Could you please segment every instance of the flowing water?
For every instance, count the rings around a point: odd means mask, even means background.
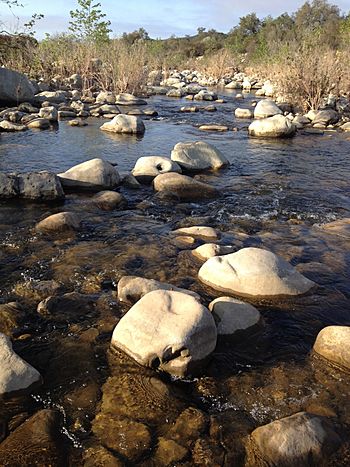
[[[321,224],[350,216],[350,192],[349,135],[326,131],[323,135],[299,132],[295,138],[286,140],[249,139],[246,131],[249,121],[234,121],[234,107],[250,105],[251,96],[237,105],[233,93],[225,92],[226,104],[217,104],[217,112],[179,113],[181,105],[193,105],[187,101],[156,96],[149,99],[149,106],[159,111],[159,117],[145,121],[146,132],[143,138],[100,132],[101,119],[89,119],[89,126],[75,129],[63,122],[49,131],[2,134],[0,142],[0,172],[49,170],[57,173],[91,158],[100,157],[117,164],[120,172],[130,171],[139,157],[147,155],[169,155],[176,142],[202,140],[214,144],[230,161],[230,167],[216,173],[201,174],[198,178],[219,188],[221,196],[215,200],[192,203],[178,203],[161,199],[146,185],[141,190],[120,189],[129,202],[126,210],[107,212],[99,211],[89,200],[89,195],[68,195],[64,206],[2,201],[0,205],[0,286],[2,302],[19,300],[27,313],[23,325],[14,335],[14,349],[43,374],[44,385],[26,399],[9,399],[2,402],[2,417],[12,429],[30,414],[43,407],[57,408],[62,414],[69,453],[69,465],[83,465],[82,455],[89,446],[96,457],[101,443],[91,430],[91,422],[99,411],[118,427],[119,444],[104,432],[102,444],[130,465],[164,465],[161,452],[156,448],[157,440],[170,437],[188,449],[179,465],[244,465],[244,439],[255,427],[302,410],[336,417],[348,434],[350,423],[350,386],[349,375],[328,365],[310,352],[317,334],[325,326],[333,324],[350,325],[350,240],[320,228]],[[114,286],[122,275],[129,274],[161,280],[199,292],[207,303],[220,294],[200,284],[196,276],[201,263],[185,248],[180,248],[169,234],[174,228],[199,224],[212,226],[222,232],[222,242],[236,247],[260,246],[278,253],[319,286],[306,296],[279,300],[247,300],[259,309],[264,319],[264,326],[247,339],[219,343],[204,376],[186,380],[175,380],[138,366],[123,354],[110,352],[109,344],[113,328],[128,308],[118,303]],[[91,302],[87,307],[61,307],[58,313],[43,317],[36,312],[36,304],[47,295],[36,288],[42,281],[58,281],[62,293],[75,291],[88,295]],[[33,228],[40,219],[64,209],[79,213],[83,220],[81,231],[77,235],[51,239],[37,235]],[[140,431],[131,422],[141,422],[152,433],[148,447],[130,454],[130,436],[136,444]],[[196,126],[204,123],[222,123],[239,130],[222,133],[202,132]],[[349,465],[349,452],[345,449],[334,465]]]

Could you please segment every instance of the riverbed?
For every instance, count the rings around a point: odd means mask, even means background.
[[[180,106],[193,104],[185,100],[157,96],[149,97],[148,104],[160,115],[145,120],[146,131],[143,137],[110,134],[99,130],[104,120],[89,118],[87,127],[75,128],[62,121],[50,130],[0,135],[0,171],[15,172],[46,170],[58,173],[86,160],[99,157],[116,164],[120,172],[130,171],[139,157],[150,155],[168,156],[177,142],[202,140],[215,145],[229,160],[231,166],[218,172],[201,174],[197,178],[218,188],[221,196],[214,200],[184,203],[165,199],[155,194],[149,185],[138,190],[122,187],[120,191],[128,201],[127,209],[108,212],[101,211],[90,202],[88,194],[68,194],[63,205],[0,201],[0,286],[2,303],[18,300],[27,313],[24,324],[14,335],[14,350],[42,373],[44,384],[28,398],[2,401],[2,412],[12,426],[42,408],[55,408],[61,412],[70,465],[84,465],[83,454],[101,444],[91,432],[91,422],[99,411],[102,397],[115,401],[115,415],[145,424],[153,435],[150,448],[132,459],[116,454],[129,465],[161,465],[156,442],[173,429],[175,421],[190,407],[208,423],[192,442],[185,425],[178,429],[177,440],[189,450],[178,465],[244,465],[244,438],[256,427],[303,410],[335,417],[345,428],[350,426],[350,386],[349,375],[326,364],[310,352],[317,335],[323,327],[334,324],[350,326],[350,240],[321,228],[323,224],[350,216],[350,134],[331,131],[315,134],[300,130],[293,139],[277,140],[251,139],[246,132],[249,120],[234,120],[235,107],[249,107],[253,97],[248,95],[243,101],[235,101],[235,92],[218,92],[227,102],[216,106],[217,112],[179,113]],[[250,246],[264,247],[282,256],[318,286],[305,296],[271,300],[244,299],[258,308],[264,318],[264,326],[248,339],[219,343],[208,367],[202,376],[179,381],[140,367],[122,353],[113,353],[108,349],[113,328],[129,307],[118,302],[115,285],[123,275],[135,275],[163,281],[198,292],[206,304],[221,294],[200,283],[196,276],[202,263],[192,255],[188,246],[179,246],[169,234],[174,228],[208,224],[222,233],[222,243],[239,248]],[[63,309],[58,313],[43,317],[35,311],[41,294],[33,291],[40,281],[55,281],[60,284],[60,293],[75,292],[89,295],[93,304],[85,309]],[[82,217],[82,229],[76,234],[53,239],[39,235],[32,229],[40,219],[63,210],[75,211]],[[198,124],[215,123],[228,125],[231,130],[221,133],[199,131]],[[349,465],[346,449],[333,465]]]

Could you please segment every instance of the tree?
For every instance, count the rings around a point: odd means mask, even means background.
[[[107,42],[109,39],[110,28],[111,22],[103,20],[106,16],[100,9],[101,5],[100,3],[93,3],[93,0],[77,0],[79,7],[75,10],[70,11],[70,15],[72,19],[69,23],[69,29],[77,39],[100,43]]]
[[[150,40],[150,39],[148,32],[142,27],[130,33],[123,32],[122,39],[127,43],[131,45],[137,42],[141,42]]]

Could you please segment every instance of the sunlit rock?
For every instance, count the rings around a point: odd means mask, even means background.
[[[288,118],[281,115],[275,115],[275,116],[254,121],[249,125],[248,132],[250,136],[259,137],[272,138],[289,137],[293,136],[296,132],[296,126]]]
[[[253,112],[249,109],[240,108],[236,108],[235,111],[235,117],[238,118],[249,119],[253,117]]]
[[[0,394],[4,394],[16,391],[27,389],[35,383],[38,383],[41,379],[40,373],[16,354],[12,348],[12,344],[9,338],[0,332],[0,358],[1,362],[0,369]]]
[[[254,110],[254,118],[265,118],[280,114],[280,115],[284,112],[279,108],[275,102],[269,99],[264,99],[260,101],[259,101],[255,107]]]
[[[138,134],[143,134],[145,131],[145,126],[143,122],[139,117],[130,115],[120,114],[115,116],[112,120],[103,124],[100,128],[101,130],[115,133]]]
[[[184,376],[199,369],[215,348],[217,335],[215,322],[209,310],[199,303],[195,298],[181,292],[158,290],[147,294],[136,303],[119,322],[114,330],[112,338],[112,346],[124,351],[142,365],[160,369],[174,375]]]
[[[219,169],[229,165],[229,163],[225,156],[217,149],[212,145],[202,141],[198,141],[196,142],[187,142],[183,143],[181,142],[176,144],[171,153],[171,159],[179,164],[184,169],[191,171],[196,171],[212,169]]]
[[[226,246],[213,243],[206,243],[192,250],[192,254],[201,260],[204,261],[208,260],[210,258],[217,256],[225,255],[233,252],[234,251],[234,247],[230,246]]]
[[[253,431],[250,437],[253,449],[258,451],[258,457],[262,457],[265,463],[270,466],[299,467],[317,467],[321,465],[325,465],[325,460],[340,447],[341,441],[330,420],[326,418],[305,412],[299,412],[289,417],[283,418],[263,426],[259,427]]]
[[[350,368],[350,326],[328,326],[321,330],[318,335],[313,347],[314,351],[333,363],[349,370]]]
[[[118,283],[118,298],[121,302],[125,302],[134,303],[150,292],[157,290],[175,291],[187,294],[193,297],[200,302],[200,296],[196,293],[192,291],[174,286],[174,285],[162,282],[156,280],[150,279],[134,276],[123,276]]]
[[[259,311],[251,305],[242,301],[229,297],[221,297],[212,301],[209,305],[209,310],[213,312],[217,326],[218,335],[233,335],[239,331],[247,331],[250,329],[255,328],[261,321],[261,316]]]
[[[120,182],[120,178],[118,173],[114,166],[108,162],[101,159],[96,158],[74,166],[65,172],[58,174],[59,177],[63,186],[71,189],[82,190],[100,191],[101,190],[115,188]]]
[[[193,200],[214,198],[220,195],[217,189],[205,183],[199,182],[190,177],[172,172],[173,173],[160,174],[154,179],[153,184],[155,191],[162,193],[171,197],[173,196],[179,199],[186,200]]]
[[[285,260],[271,252],[264,249],[249,247],[228,255],[213,257],[206,261],[199,271],[199,279],[204,283],[212,287],[217,290],[242,295],[262,296],[295,295],[303,294],[312,288],[315,284],[301,274]]]
[[[147,183],[151,182],[158,174],[173,172],[180,173],[182,172],[181,167],[177,163],[166,157],[156,156],[146,156],[138,159],[132,171],[132,173],[136,178],[139,181]]]

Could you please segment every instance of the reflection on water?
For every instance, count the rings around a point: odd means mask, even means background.
[[[201,203],[175,203],[157,199],[149,186],[137,191],[120,189],[128,200],[128,209],[118,212],[102,212],[90,203],[88,195],[69,195],[63,208],[78,212],[83,220],[81,232],[72,237],[45,238],[32,230],[37,221],[63,207],[25,203],[0,202],[0,288],[2,301],[18,300],[24,305],[27,317],[22,328],[15,332],[15,349],[42,373],[45,385],[29,399],[3,401],[0,422],[13,429],[33,412],[44,407],[56,407],[64,416],[64,430],[70,440],[71,465],[83,465],[82,457],[87,448],[100,460],[111,455],[100,446],[108,446],[110,433],[99,425],[104,441],[90,431],[96,412],[112,418],[119,428],[132,419],[136,433],[151,433],[150,447],[141,449],[142,456],[130,457],[139,465],[158,465],[164,454],[155,445],[169,448],[164,439],[182,446],[182,461],[188,465],[244,465],[243,438],[257,426],[302,410],[336,416],[343,425],[350,425],[348,404],[350,387],[347,375],[329,367],[310,353],[316,335],[324,326],[332,324],[350,325],[350,263],[349,240],[318,228],[317,224],[350,216],[348,140],[341,134],[311,135],[298,134],[294,139],[279,141],[248,139],[246,131],[247,121],[234,122],[234,93],[226,93],[227,104],[218,104],[216,113],[181,114],[177,110],[188,101],[153,97],[148,103],[159,112],[160,118],[146,121],[146,132],[143,138],[100,132],[101,120],[91,119],[88,127],[72,128],[64,122],[51,131],[0,135],[0,171],[50,170],[59,172],[90,158],[101,157],[117,163],[120,171],[130,171],[138,157],[146,155],[168,155],[178,141],[206,140],[217,146],[231,162],[230,167],[218,173],[200,175],[200,179],[218,187],[222,194],[219,199]],[[117,303],[115,285],[122,275],[132,274],[169,282],[199,292],[206,304],[220,294],[198,283],[197,273],[201,263],[187,251],[182,251],[169,234],[175,227],[206,223],[223,232],[222,242],[238,249],[247,246],[265,247],[284,257],[319,286],[307,296],[280,300],[248,300],[262,312],[265,325],[247,340],[232,342],[220,342],[204,377],[176,382],[138,366],[125,355],[108,351],[112,329],[128,308]],[[94,308],[57,308],[48,315],[39,315],[35,310],[41,294],[35,287],[43,281],[57,281],[61,294],[74,291],[89,295]],[[195,124],[215,122],[239,127],[241,131],[216,134],[199,132]],[[125,461],[126,445],[113,453]],[[334,465],[347,465],[346,455]],[[238,105],[249,106],[249,98]]]

